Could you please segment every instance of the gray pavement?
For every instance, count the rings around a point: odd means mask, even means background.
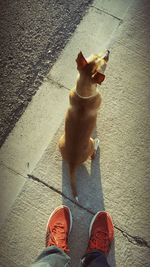
[[[43,80],[43,78],[54,64],[60,53],[68,41],[88,8],[89,4],[93,1],[89,0],[76,0],[72,1],[58,0],[60,1],[53,0],[49,1],[45,0],[32,0],[22,1],[1,0],[0,3],[0,83],[0,146],[4,141],[26,108],[32,97],[35,94]]]
[[[121,0],[101,1],[96,0],[92,5],[77,28],[75,32],[44,81],[27,109],[1,148],[1,166],[3,173],[1,177],[3,194],[0,203],[5,202],[5,208],[1,210],[0,247],[0,266],[19,266],[24,267],[30,264],[44,247],[45,227],[49,215],[57,205],[64,204],[70,206],[73,216],[74,222],[69,241],[73,267],[78,266],[80,256],[85,252],[88,237],[88,229],[91,218],[98,210],[107,210],[112,215],[115,227],[115,239],[108,258],[111,267],[150,267],[150,201],[149,192],[150,184],[149,180],[150,172],[150,137],[149,133],[150,121],[150,106],[149,75],[150,57],[148,53],[150,38],[150,33],[149,29],[150,21],[149,11],[150,5],[149,1],[125,1]],[[74,85],[76,74],[75,57],[80,48],[86,56],[93,52],[97,52],[109,44],[111,48],[111,55],[105,83],[99,88],[102,95],[103,101],[97,120],[97,128],[95,133],[100,139],[100,148],[94,161],[88,161],[77,170],[77,183],[79,195],[79,205],[75,204],[72,198],[68,174],[67,165],[62,160],[58,150],[57,142],[64,129],[64,116],[68,103],[68,90]],[[49,93],[48,88],[53,89]],[[12,194],[9,193],[13,187]]]

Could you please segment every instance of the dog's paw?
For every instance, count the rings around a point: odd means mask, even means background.
[[[99,146],[100,142],[101,141],[97,138],[95,138],[94,141],[94,148],[95,152],[96,152]]]
[[[75,200],[78,204],[79,202],[78,196],[75,196]]]

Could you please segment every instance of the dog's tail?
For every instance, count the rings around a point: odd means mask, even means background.
[[[78,202],[78,198],[76,186],[76,179],[75,172],[76,166],[73,164],[69,163],[69,170],[70,176],[71,182],[70,180],[71,184],[71,187],[73,195],[76,201]]]

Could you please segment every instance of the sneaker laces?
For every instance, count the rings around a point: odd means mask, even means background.
[[[61,222],[57,222],[54,226],[50,234],[50,237],[48,242],[48,246],[55,245],[56,245],[60,248],[61,248],[65,251],[69,251],[67,244],[67,234],[64,230],[64,227],[62,223]]]
[[[110,243],[108,236],[108,234],[104,232],[100,231],[102,230],[97,230],[96,233],[93,234],[90,239],[90,248],[95,249],[99,249],[105,252],[108,252],[109,247]]]

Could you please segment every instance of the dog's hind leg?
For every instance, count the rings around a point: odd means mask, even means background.
[[[66,154],[65,143],[65,139],[64,135],[62,135],[59,140],[58,144],[60,152],[61,152],[62,158],[66,160]]]

